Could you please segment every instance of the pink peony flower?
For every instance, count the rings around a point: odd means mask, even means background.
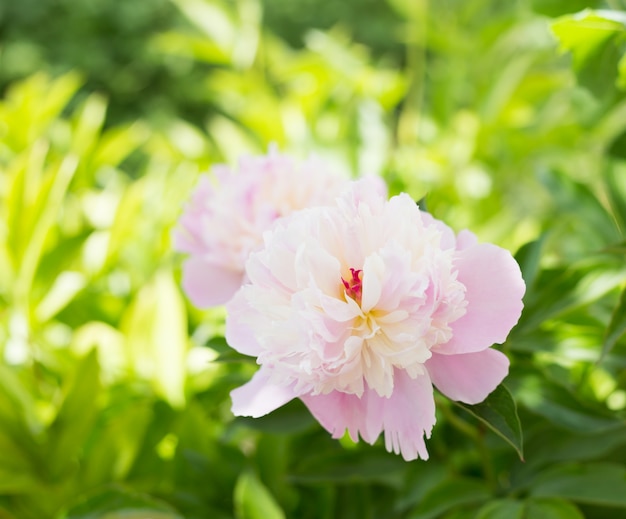
[[[373,443],[383,432],[387,450],[399,453],[407,460],[428,457],[424,437],[429,438],[435,419],[433,384],[447,397],[471,404],[480,402],[508,375],[508,357],[489,346],[503,342],[521,314],[525,286],[519,268],[509,252],[491,244],[478,244],[474,235],[465,230],[456,237],[449,227],[420,210],[406,193],[386,200],[369,181],[358,181],[331,206],[306,209],[278,222],[271,232],[264,234],[264,247],[251,255],[245,267],[249,280],[227,305],[226,340],[239,352],[256,357],[260,368],[250,382],[231,392],[234,415],[260,417],[298,396],[333,437],[340,438],[347,429],[352,439]]]
[[[174,232],[174,249],[190,254],[183,266],[183,288],[193,303],[201,308],[224,304],[233,296],[244,280],[245,263],[250,253],[262,243],[263,232],[270,228],[275,220],[296,210],[311,206],[331,203],[345,184],[346,180],[333,173],[319,160],[312,158],[299,164],[290,158],[271,149],[267,156],[242,158],[238,170],[234,170],[223,164],[213,167],[214,179],[207,176],[201,177],[199,183]]]

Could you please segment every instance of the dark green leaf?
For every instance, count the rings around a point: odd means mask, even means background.
[[[537,477],[530,487],[530,494],[535,497],[555,497],[567,499],[581,503],[626,508],[626,466],[610,463],[590,463],[588,464],[575,464],[560,466],[545,472]]]
[[[556,498],[539,498],[537,499],[530,499],[526,504],[526,513],[525,517],[529,519],[584,519],[584,516],[576,506],[568,501]]]
[[[52,473],[54,477],[61,477],[65,471],[74,461],[75,456],[81,451],[91,431],[98,408],[96,403],[101,387],[99,376],[99,366],[96,349],[92,349],[77,366],[72,378],[68,382],[64,390],[64,399],[56,418],[50,428],[50,445],[48,455]]]
[[[523,458],[523,440],[521,424],[518,416],[516,403],[511,394],[505,386],[501,384],[480,404],[472,405],[457,402],[455,403],[461,407],[485,424],[493,431],[501,437],[515,449],[522,460]]]
[[[448,480],[434,489],[424,497],[420,504],[416,507],[408,517],[410,519],[432,519],[438,517],[447,511],[459,506],[478,503],[485,501],[490,498],[490,494],[486,486],[483,482],[467,478],[462,479]]]
[[[520,248],[515,256],[516,260],[520,266],[523,278],[527,286],[532,286],[535,280],[539,267],[543,245],[545,239],[545,235],[543,235],[538,239],[527,243]]]
[[[494,500],[490,502],[481,508],[475,518],[476,519],[525,519],[524,510],[524,503],[510,499]]]
[[[276,434],[292,434],[302,432],[310,428],[315,425],[316,421],[308,410],[298,398],[266,415],[258,418],[237,417],[234,422],[253,429]]]
[[[387,486],[399,487],[403,484],[408,465],[399,457],[385,453],[366,451],[336,451],[309,456],[289,475],[291,480],[298,483],[323,483],[328,482],[345,484],[366,483],[376,483]]]

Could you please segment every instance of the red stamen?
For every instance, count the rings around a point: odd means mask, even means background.
[[[346,290],[347,295],[352,298],[360,304],[361,300],[362,290],[362,270],[358,270],[351,268],[350,269],[353,278],[347,281],[341,278],[343,284]]]

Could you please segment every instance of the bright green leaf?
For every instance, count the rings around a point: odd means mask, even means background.
[[[595,95],[600,98],[610,95],[615,89],[618,64],[623,54],[623,45],[626,34],[626,27],[622,12],[598,11],[585,10],[575,15],[565,16],[556,20],[552,25],[552,29],[559,41],[562,49],[572,52],[574,69],[581,84],[591,91]]]
[[[155,390],[174,407],[183,407],[185,400],[186,357],[188,344],[185,306],[179,290],[174,281],[170,271],[163,270],[157,273],[153,281],[142,288],[126,314],[122,328],[126,335],[128,351],[137,374],[153,383]]]
[[[170,506],[147,495],[137,493],[118,487],[98,491],[81,499],[78,503],[61,515],[61,519],[182,519],[181,515],[177,514]]]
[[[249,471],[245,471],[240,476],[236,484],[234,492],[234,501],[235,515],[236,519],[285,519],[284,513],[270,492],[253,472]]]
[[[606,333],[603,344],[601,358],[603,358],[609,353],[610,353],[617,341],[626,333],[626,287],[622,292],[618,303],[614,310],[609,324]]]

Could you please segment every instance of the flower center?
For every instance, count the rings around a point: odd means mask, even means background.
[[[341,279],[346,291],[346,294],[353,299],[360,305],[361,304],[362,288],[362,270],[357,270],[353,268],[350,268],[351,275],[351,279],[347,281],[342,277]]]

